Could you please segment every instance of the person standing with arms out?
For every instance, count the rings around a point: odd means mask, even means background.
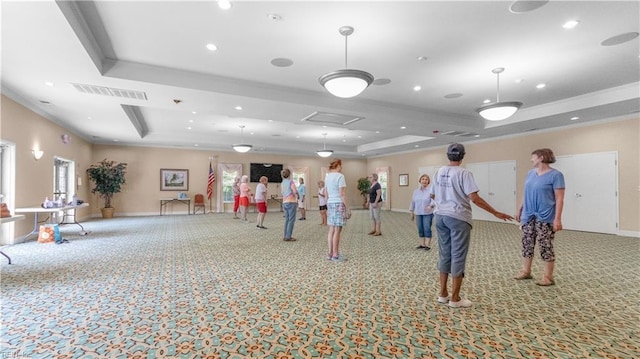
[[[381,195],[382,191],[381,186],[378,182],[378,176],[376,173],[372,173],[369,177],[371,184],[367,198],[367,202],[369,206],[371,221],[372,219],[372,230],[367,234],[375,236],[381,236],[381,222],[380,213],[382,205],[382,197]]]
[[[258,212],[257,219],[257,223],[256,227],[263,229],[267,229],[263,224],[267,211],[267,190],[268,178],[265,176],[261,176],[259,180],[260,182],[257,186],[255,195],[256,207]]]
[[[250,197],[253,195],[250,188],[248,184],[249,176],[243,175],[240,181],[240,190],[239,209],[242,218],[242,222],[248,222],[247,216],[247,212],[249,205],[250,201]]]
[[[346,183],[344,175],[341,173],[342,167],[342,163],[340,159],[334,159],[329,166],[329,171],[325,177],[326,190],[327,194],[327,212],[329,229],[328,236],[328,259],[335,261],[345,261],[344,257],[340,257],[339,248],[342,228],[346,223],[344,216],[347,204],[346,199]]]
[[[234,202],[233,213],[234,211],[234,219],[240,219],[237,215],[239,209],[240,193],[240,182],[241,178],[239,177],[235,177],[233,182],[232,187]]]
[[[298,207],[300,208],[301,216],[298,220],[306,220],[306,210],[305,206],[306,192],[306,187],[304,183],[304,178],[300,177],[299,180],[298,193],[299,191],[299,198]]]
[[[324,181],[321,180],[317,182],[318,186],[318,195],[319,209],[321,216],[321,221],[320,225],[327,225],[327,195]]]
[[[424,174],[420,176],[419,181],[420,186],[413,191],[412,201],[410,205],[411,219],[416,221],[418,233],[419,237],[422,239],[422,243],[416,248],[418,249],[431,250],[432,232],[432,223],[434,215],[433,214],[435,203],[432,198],[430,183],[431,181],[429,175]]]
[[[291,174],[290,169],[285,169],[280,173],[283,179],[281,185],[282,205],[285,216],[284,231],[283,241],[296,241],[296,239],[292,237],[292,234],[296,218],[297,204],[299,194],[295,184],[290,178]]]
[[[479,190],[471,172],[460,166],[465,155],[465,149],[463,145],[458,143],[453,143],[448,146],[447,153],[449,165],[441,167],[435,175],[432,192],[435,196],[436,207],[435,212],[436,227],[438,235],[439,255],[438,267],[440,274],[440,290],[438,302],[454,308],[464,308],[473,306],[471,300],[460,298],[460,291],[464,276],[472,226],[472,217],[471,202],[502,220],[515,219],[510,215],[497,211],[477,194]],[[452,290],[450,295],[447,288],[447,282],[450,274],[452,278]]]
[[[545,148],[534,150],[531,154],[531,161],[534,168],[529,171],[525,180],[523,198],[515,218],[522,224],[522,245],[523,267],[521,272],[514,278],[518,280],[532,279],[531,269],[536,240],[539,244],[541,257],[545,263],[543,278],[535,284],[542,286],[550,286],[555,284],[553,277],[555,258],[553,243],[555,233],[563,229],[561,220],[564,202],[565,184],[563,174],[549,165],[556,162],[552,149]]]

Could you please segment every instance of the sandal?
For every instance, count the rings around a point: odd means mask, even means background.
[[[540,281],[535,283],[536,285],[541,286],[551,286],[555,285],[555,281],[552,279],[547,278],[549,277],[543,277],[543,280]]]
[[[516,280],[526,280],[533,279],[531,273],[521,272],[516,276],[513,278]]]

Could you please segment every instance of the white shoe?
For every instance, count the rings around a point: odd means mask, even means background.
[[[470,300],[466,299],[461,299],[461,300],[457,302],[449,301],[448,305],[453,308],[467,308],[472,306],[472,302]]]
[[[439,296],[437,300],[439,304],[446,304],[450,301],[451,297],[450,295],[446,297],[441,297]]]

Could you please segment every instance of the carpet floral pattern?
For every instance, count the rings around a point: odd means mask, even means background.
[[[3,261],[1,268],[2,323],[0,331],[0,358],[444,358],[634,358],[640,353],[638,264],[640,241],[636,238],[568,231],[557,233],[556,286],[540,288],[531,281],[513,281],[521,263],[518,226],[509,223],[476,222],[462,295],[475,303],[470,309],[453,309],[438,303],[437,245],[430,252],[414,249],[419,244],[413,222],[406,213],[383,212],[383,236],[368,236],[369,223],[366,211],[355,211],[343,234],[342,252],[348,261],[336,262],[326,260],[326,227],[320,226],[318,212],[308,212],[307,221],[296,221],[294,232],[297,242],[282,242],[282,218],[279,212],[268,213],[264,230],[255,227],[255,222],[244,224],[226,214],[116,218],[112,220],[93,219],[83,224],[90,234],[80,237],[73,226],[62,226],[61,233],[71,242],[59,245],[28,242],[3,248],[14,259],[12,266]],[[534,263],[534,278],[540,278],[542,266],[538,253]]]

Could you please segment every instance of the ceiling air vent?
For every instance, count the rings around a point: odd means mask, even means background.
[[[478,135],[475,133],[473,133],[461,131],[449,131],[440,133],[442,135],[446,135],[460,137],[475,137]]]
[[[72,83],[72,86],[78,91],[82,93],[115,97],[132,99],[143,100],[148,100],[145,92],[112,88],[107,87],[83,84]]]
[[[346,126],[350,124],[354,123],[360,120],[364,119],[364,117],[359,117],[348,115],[324,112],[318,112],[316,111],[302,119],[301,122],[308,122],[312,124],[325,125],[342,126]]]

